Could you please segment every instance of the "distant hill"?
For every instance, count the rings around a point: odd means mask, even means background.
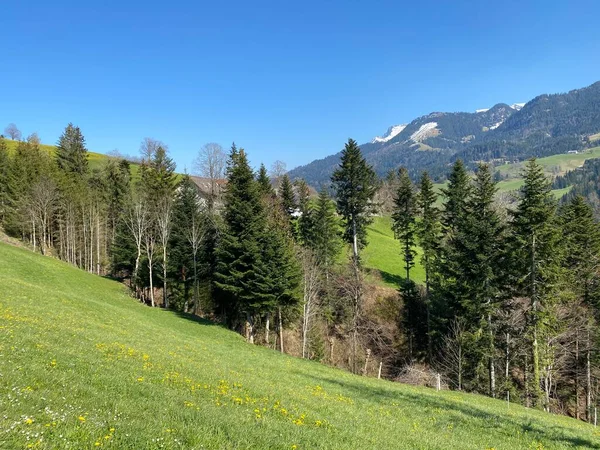
[[[406,125],[392,126],[385,135],[360,146],[362,151],[369,163],[373,165],[378,175],[383,176],[390,170],[395,170],[401,165],[406,166],[413,177],[417,177],[425,169],[438,181],[443,181],[449,165],[459,157],[473,167],[476,161],[482,160],[498,164],[508,161],[521,161],[533,156],[543,157],[592,146],[600,131],[600,81],[590,86],[561,94],[548,95],[543,94],[524,104],[500,104],[473,113],[459,112],[435,112],[418,118]],[[315,187],[329,183],[329,177],[339,162],[340,152],[289,171],[292,178],[303,178]]]
[[[138,168],[138,163],[132,158],[125,156],[115,156],[92,152],[88,152],[88,160],[90,169],[99,168],[107,161],[111,159],[127,159],[131,164],[131,170],[132,174],[137,174]],[[40,149],[51,155],[54,155],[56,151],[56,146],[44,144],[40,144]],[[5,139],[9,152],[15,151],[20,141]]]

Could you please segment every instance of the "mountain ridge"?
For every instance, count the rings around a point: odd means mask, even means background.
[[[407,167],[412,177],[416,178],[423,170],[427,170],[436,181],[443,181],[448,165],[459,157],[472,167],[479,160],[495,163],[523,160],[533,156],[540,157],[585,148],[587,136],[600,132],[600,81],[588,86],[560,94],[541,94],[526,103],[498,103],[490,108],[473,112],[434,112],[418,117],[409,123],[390,127],[386,134],[360,146],[364,156],[380,177],[402,165]],[[302,178],[315,187],[329,185],[329,178],[339,161],[341,151],[293,169],[288,174],[293,178]]]

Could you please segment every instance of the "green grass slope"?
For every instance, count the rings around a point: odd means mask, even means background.
[[[89,168],[92,169],[100,168],[112,157],[104,154],[92,152],[88,152],[88,158]],[[48,145],[44,144],[40,144],[40,149],[46,152],[51,155],[54,155],[56,151],[56,146]],[[15,141],[6,139],[5,141],[7,145],[9,152],[17,150],[16,149],[19,141]],[[138,171],[138,164],[131,164],[131,172],[133,176],[136,176]]]
[[[127,296],[122,285],[23,250],[0,243],[0,441],[0,448],[74,449],[251,448],[305,449],[310,448],[445,449],[600,448],[600,438],[593,427],[569,418],[555,416],[479,396],[405,386],[386,381],[356,376],[318,364],[282,355],[262,347],[246,344],[239,335],[207,322],[198,321],[171,312],[145,307]]]
[[[397,288],[399,284],[405,277],[404,264],[400,242],[394,238],[394,234],[391,228],[392,224],[391,217],[387,216],[381,217],[374,217],[374,222],[367,228],[368,238],[368,244],[361,254],[365,268],[372,272],[385,285],[390,287]],[[416,283],[424,283],[425,279],[425,274],[421,262],[422,250],[417,246],[417,253],[415,265],[411,271],[411,276]]]

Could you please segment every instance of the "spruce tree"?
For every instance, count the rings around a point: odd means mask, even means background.
[[[359,262],[359,249],[367,245],[366,234],[366,227],[372,222],[371,213],[374,206],[372,202],[377,189],[377,182],[375,173],[372,168],[363,157],[355,140],[349,139],[342,152],[340,166],[333,172],[332,181],[336,196],[338,213],[342,216],[344,223],[344,238],[346,242],[352,245],[354,259]]]
[[[259,185],[260,192],[265,196],[271,196],[274,194],[274,190],[272,186],[270,178],[267,171],[266,167],[261,163],[257,178],[257,181]]]
[[[530,392],[534,405],[541,406],[541,356],[540,345],[544,345],[551,335],[555,319],[552,315],[553,305],[557,298],[557,291],[561,277],[560,264],[561,250],[560,233],[555,221],[556,202],[551,191],[551,184],[545,175],[541,166],[536,163],[535,159],[530,159],[526,165],[524,175],[524,184],[521,189],[517,209],[513,212],[512,228],[513,236],[512,249],[513,265],[520,294],[528,297],[530,304],[528,319],[528,335],[530,340],[531,372]]]
[[[309,237],[304,243],[313,250],[317,262],[324,268],[327,274],[339,253],[341,248],[340,223],[335,210],[335,204],[331,199],[325,189],[322,189],[314,205],[308,214],[308,221]]]
[[[288,175],[284,174],[281,180],[279,196],[281,200],[281,204],[283,209],[290,217],[296,211],[297,207],[294,192],[293,186]]]
[[[464,238],[468,236],[466,231],[467,206],[471,196],[472,188],[470,178],[461,160],[457,160],[453,166],[446,188],[442,189],[444,200],[441,219],[442,225],[442,233],[438,255],[437,272],[434,281],[436,285],[436,314],[437,326],[444,334],[447,327],[464,314],[463,303],[466,288],[462,283],[462,261],[466,260]]]
[[[406,167],[401,167],[398,172],[399,181],[394,200],[394,209],[392,213],[392,227],[396,239],[400,241],[402,249],[402,254],[404,262],[405,282],[410,283],[410,271],[414,265],[414,260],[416,253],[415,249],[416,215],[417,209],[415,192]]]
[[[60,137],[57,144],[56,157],[58,167],[63,171],[70,174],[75,174],[81,177],[87,173],[88,169],[88,152],[85,144],[85,140],[79,128],[69,123]]]
[[[426,339],[427,343],[427,356],[431,361],[432,351],[431,288],[431,281],[433,277],[440,237],[440,213],[435,204],[437,200],[437,194],[435,193],[433,184],[427,172],[424,172],[419,183],[419,192],[417,198],[417,203],[420,216],[420,220],[416,230],[419,243],[423,251],[422,262],[425,272],[425,305],[426,311],[427,333]]]
[[[471,196],[467,199],[466,214],[463,221],[464,225],[457,230],[462,251],[456,255],[462,257],[457,262],[456,284],[464,289],[460,299],[464,317],[469,325],[469,330],[482,344],[475,350],[477,354],[476,358],[486,364],[488,368],[489,394],[495,397],[496,389],[496,378],[494,361],[495,351],[495,343],[493,322],[503,290],[505,259],[505,249],[504,228],[493,201],[497,189],[488,165],[480,164],[473,183]]]
[[[4,225],[9,215],[13,205],[12,198],[13,185],[14,181],[12,173],[12,164],[11,159],[8,153],[8,149],[5,140],[0,137],[0,226]]]

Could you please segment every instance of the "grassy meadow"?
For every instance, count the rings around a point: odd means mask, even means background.
[[[354,375],[316,363],[290,357],[257,345],[246,344],[242,337],[215,324],[164,310],[147,308],[128,296],[122,285],[16,247],[0,243],[0,443],[1,449],[87,449],[102,448],[125,449],[250,449],[307,449],[312,448],[391,449],[547,449],[600,448],[600,433],[593,426],[568,418],[549,414],[481,396],[419,388]]]
[[[90,169],[100,169],[105,164],[107,160],[113,157],[104,154],[92,152],[88,152],[88,161]],[[54,155],[56,151],[56,146],[48,145],[44,144],[40,144],[40,149],[45,152],[51,155]],[[19,142],[7,139],[5,141],[7,144],[9,152],[14,151],[17,147],[18,143]],[[135,164],[131,164],[130,169],[133,176],[136,176],[138,171],[138,166]]]

